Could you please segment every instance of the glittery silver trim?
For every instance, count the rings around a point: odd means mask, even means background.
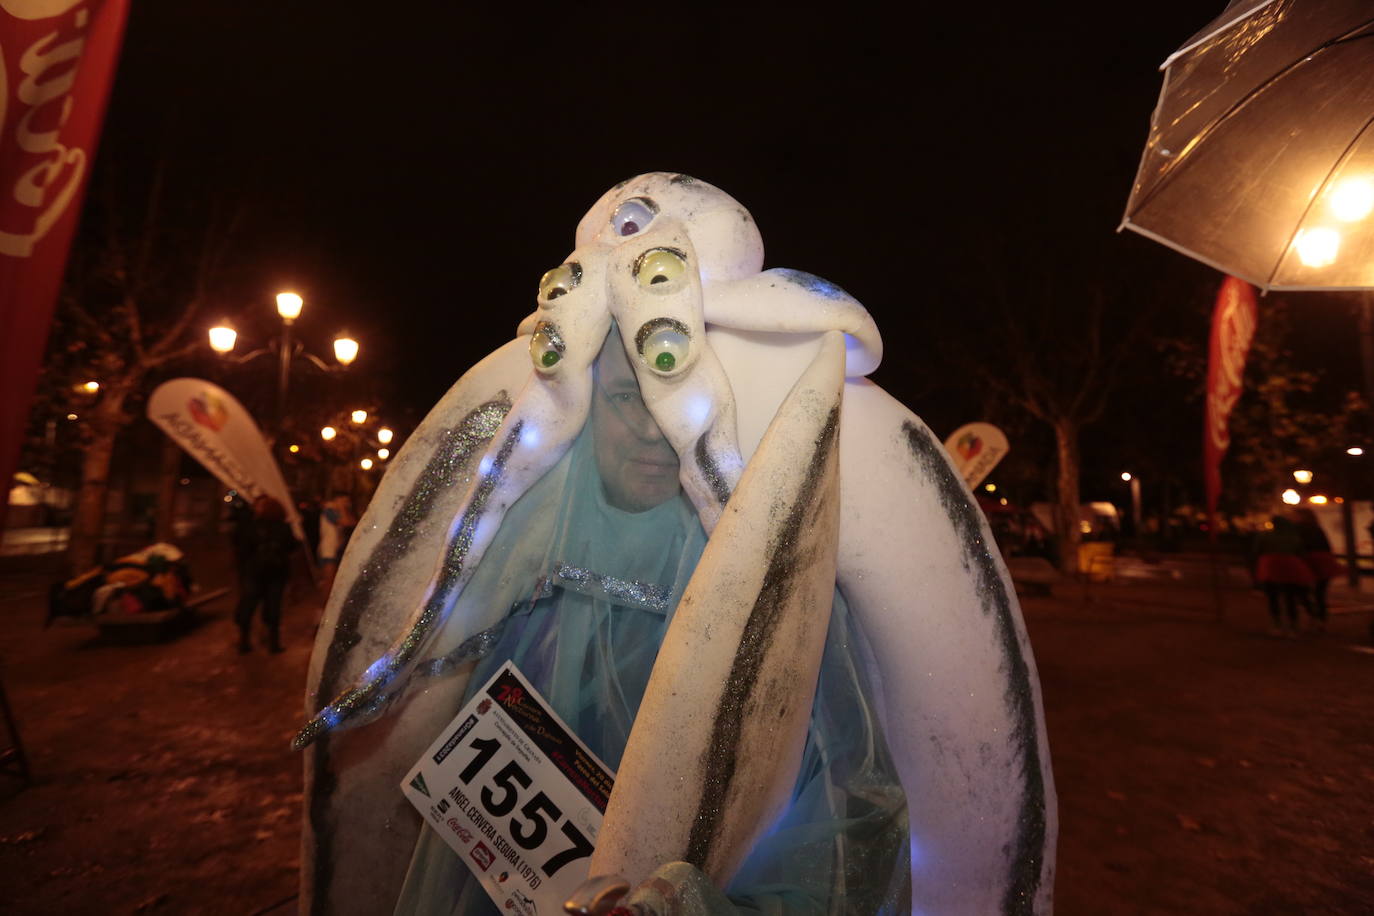
[[[626,580],[575,567],[560,566],[555,575],[567,588],[585,595],[604,598],[618,604],[664,613],[668,611],[671,598],[671,589],[660,585],[634,580]]]
[[[416,672],[418,676],[438,677],[448,675],[465,663],[483,658],[490,653],[500,639],[509,617],[491,627],[466,639],[456,648],[442,657],[429,660],[417,668]]]
[[[511,407],[511,401],[503,394],[473,409],[455,427],[442,431],[436,448],[379,542],[375,545],[350,586],[341,608],[320,681],[319,691],[322,696],[334,696],[339,689],[343,670],[351,651],[361,640],[362,622],[378,589],[384,588],[400,557],[410,550],[442,493],[457,484],[469,468],[472,459],[499,429]],[[304,727],[293,741],[293,747],[300,750],[337,723],[318,715]]]
[[[524,421],[517,421],[509,430],[489,470],[482,475],[452,535],[433,590],[405,636],[365,671],[362,683],[344,692],[305,726],[293,741],[293,748],[300,749],[339,723],[360,717],[369,718],[388,703],[393,694],[386,689],[414,659],[451,608],[477,526],[485,514],[490,496],[504,476],[505,466],[520,437]]]

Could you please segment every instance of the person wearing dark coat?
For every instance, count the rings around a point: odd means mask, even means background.
[[[1255,579],[1265,591],[1273,624],[1272,634],[1292,637],[1297,633],[1299,605],[1310,609],[1310,591],[1315,581],[1312,571],[1303,558],[1304,547],[1301,535],[1296,524],[1285,515],[1273,515],[1269,528],[1260,534],[1255,543],[1256,564]],[[1280,612],[1280,602],[1286,612],[1286,622]]]
[[[251,652],[252,619],[260,603],[262,607],[262,619],[267,631],[269,650],[275,653],[284,651],[280,640],[280,626],[282,599],[290,575],[290,557],[296,546],[296,541],[281,503],[270,496],[261,495],[253,503],[254,516],[244,568],[244,574],[236,617],[240,632],[239,653]]]

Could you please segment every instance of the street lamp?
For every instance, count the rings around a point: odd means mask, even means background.
[[[392,441],[394,434],[390,428],[386,427],[381,427],[377,432],[377,438],[379,443],[383,445],[389,445]]]
[[[373,462],[371,458],[364,457],[360,462],[360,467],[364,470],[370,470],[373,466]]]
[[[366,422],[368,415],[366,410],[359,409],[351,412],[350,418],[353,423],[357,425],[360,425]]]
[[[321,429],[321,438],[326,441],[331,441],[337,436],[337,430],[332,426],[326,426]]]
[[[1132,502],[1132,518],[1135,535],[1139,539],[1141,532],[1141,486],[1139,478],[1128,472],[1122,472],[1120,476],[1123,481],[1129,483]]]
[[[1309,484],[1313,478],[1313,474],[1312,470],[1301,469],[1293,471],[1293,477],[1297,483],[1304,485]]]
[[[380,460],[387,460],[390,456],[390,450],[386,448],[382,448],[377,450],[377,455]]]
[[[1296,490],[1290,488],[1284,491],[1281,498],[1283,502],[1288,505],[1298,505],[1301,501],[1301,497]]]
[[[295,292],[283,291],[276,295],[276,307],[283,324],[280,340],[235,359],[240,365],[276,350],[279,359],[278,396],[279,425],[285,425],[292,359],[299,356],[307,360],[323,371],[330,372],[350,365],[357,357],[360,347],[358,341],[350,336],[342,334],[335,339],[333,347],[338,366],[332,367],[319,358],[304,350],[292,339],[292,326],[303,310],[303,298]],[[227,321],[208,330],[210,348],[225,357],[234,350],[238,334]]]

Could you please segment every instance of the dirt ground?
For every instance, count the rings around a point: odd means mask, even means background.
[[[1290,640],[1270,638],[1259,596],[1238,583],[1226,592],[1225,620],[1218,622],[1206,582],[1139,579],[1091,586],[1059,585],[1053,596],[1022,599],[1044,690],[1061,821],[1056,894],[1058,914],[1207,914],[1366,913],[1374,911],[1374,653],[1367,648],[1371,599],[1340,592],[1330,632]],[[41,628],[47,575],[41,562],[6,563],[0,574],[0,673],[30,758],[31,783],[0,773],[0,913],[293,914],[302,792],[299,759],[286,747],[299,719],[314,609],[304,589],[287,613],[284,655],[236,654],[229,597],[206,605],[201,625],[161,645],[107,645],[88,628]],[[227,564],[210,549],[190,550],[198,581],[207,589],[228,583]]]

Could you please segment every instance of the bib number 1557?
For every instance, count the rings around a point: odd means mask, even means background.
[[[539,867],[550,878],[567,864],[591,855],[593,846],[576,826],[563,818],[563,813],[543,791],[537,791],[521,804],[523,792],[531,787],[531,778],[516,760],[510,760],[503,766],[483,778],[478,796],[484,809],[495,819],[510,815],[509,828],[512,839],[525,850],[536,850],[546,841],[551,826],[555,825],[572,845],[556,853]],[[502,745],[500,740],[476,737],[467,746],[476,751],[475,755],[459,774],[459,779],[465,786],[485,770]]]

